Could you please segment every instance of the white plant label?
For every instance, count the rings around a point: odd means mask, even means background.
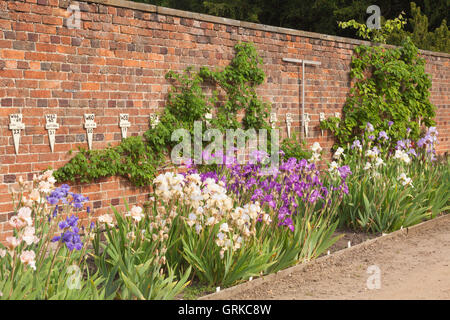
[[[292,119],[292,115],[289,113],[287,113],[286,116],[286,120],[287,128],[288,138],[292,137],[291,136],[291,129]]]
[[[272,112],[271,114],[270,112],[270,118],[271,126],[274,130],[275,129],[277,121],[277,114],[276,112]]]
[[[97,125],[94,121],[95,119],[95,114],[84,114],[85,121],[84,126],[86,130],[89,150],[92,150],[93,134],[94,129],[98,126]]]
[[[339,112],[335,112],[334,117],[335,115],[335,117],[340,119],[341,115]],[[339,126],[339,123],[336,125]]]
[[[367,268],[367,274],[370,274],[366,282],[367,288],[370,290],[376,289],[380,289],[381,287],[381,272],[380,268],[376,265],[372,265]]]
[[[308,137],[309,129],[309,124],[311,120],[309,115],[310,114],[306,113],[304,115],[304,129],[305,137]]]
[[[80,29],[81,27],[81,13],[80,9],[79,4],[72,4],[67,8],[67,12],[71,15],[67,18],[66,23],[67,28],[72,29]]]
[[[210,113],[206,113],[205,116],[206,122],[206,126],[209,127],[211,126],[210,121],[211,119],[212,121],[212,114]]]
[[[325,114],[326,113],[322,112],[320,113],[319,114],[319,121],[321,122],[325,121]],[[321,130],[321,134],[323,137],[324,133],[323,135],[323,130]]]
[[[21,134],[21,130],[25,130],[25,124],[21,122],[23,117],[22,114],[11,114],[9,115],[10,119],[9,129],[12,130],[14,147],[15,147],[15,153],[18,154],[19,152],[20,138]]]
[[[119,117],[119,127],[121,128],[122,138],[123,139],[125,139],[127,136],[127,131],[131,124],[129,121],[129,114],[120,114]]]
[[[45,128],[46,128],[48,132],[49,142],[51,150],[51,152],[54,152],[56,130],[59,129],[59,125],[57,122],[57,115],[55,114],[48,114],[46,115],[45,116],[46,120],[46,124]]]

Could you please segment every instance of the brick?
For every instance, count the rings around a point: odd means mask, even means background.
[[[53,45],[54,44],[41,43],[37,43],[36,46],[36,51],[43,52],[56,52],[57,46]]]
[[[48,106],[48,100],[44,99],[38,99],[37,102],[37,107],[42,108],[47,108]]]
[[[10,98],[3,98],[5,99],[1,99],[1,106],[4,107],[11,107],[12,105],[12,99]]]
[[[2,50],[2,57],[6,59],[8,59],[23,60],[25,57],[25,52],[17,50]]]
[[[17,61],[17,68],[20,69],[29,69],[29,63],[24,61]]]
[[[93,208],[96,209],[101,208],[102,206],[102,201],[94,201],[93,204]]]
[[[43,24],[58,25],[63,25],[63,19],[59,17],[47,16],[43,16],[42,18],[42,22]]]
[[[4,183],[8,184],[15,183],[16,181],[16,175],[12,174],[8,175],[4,175],[3,180]]]
[[[0,70],[0,78],[22,78],[23,72],[20,70]]]
[[[29,79],[45,79],[45,72],[39,71],[24,71],[23,76],[24,74],[24,78]]]
[[[71,43],[72,46],[80,46],[82,42],[82,39],[80,38],[72,38]]]

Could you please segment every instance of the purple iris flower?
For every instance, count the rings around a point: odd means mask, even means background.
[[[306,167],[308,163],[309,162],[305,159],[301,159],[299,162],[299,167],[302,168]]]
[[[373,132],[374,130],[374,129],[373,125],[369,122],[367,122],[366,127],[366,131],[369,132]]]
[[[88,197],[84,197],[83,195],[74,193],[69,191],[71,187],[66,184],[64,184],[60,186],[62,187],[57,188],[54,190],[52,192],[48,197],[47,195],[47,202],[51,205],[55,205],[59,203],[60,201],[64,204],[69,204],[68,200],[66,199],[69,197],[72,199],[70,203],[74,208],[81,209],[83,206],[84,202],[89,201]]]
[[[190,169],[191,168],[194,166],[194,163],[192,159],[187,159],[186,161],[185,159],[185,164],[186,168]]]
[[[413,155],[415,157],[417,157],[417,155],[416,151],[412,148],[410,148],[408,152],[408,154]]]
[[[73,215],[71,217],[67,217],[65,220],[60,222],[58,226],[63,231],[61,235],[53,237],[51,241],[54,242],[59,242],[59,241],[63,242],[70,251],[74,249],[81,250],[82,246],[83,246],[77,225],[79,218]]]
[[[255,201],[259,199],[263,196],[263,191],[260,189],[256,189],[254,192],[254,193],[251,198],[251,201]]]
[[[361,142],[359,140],[355,140],[352,145],[351,148],[352,149],[357,148],[361,148]]]
[[[390,140],[389,139],[389,137],[385,131],[381,131],[380,130],[378,139]]]
[[[418,144],[417,142],[418,147],[423,148],[426,144],[426,140],[425,138],[421,138],[420,140],[419,138]]]
[[[406,148],[406,145],[404,141],[403,140],[399,140],[398,142],[397,140],[397,144],[396,149],[399,150],[399,149],[402,150]]]
[[[340,173],[341,178],[345,180],[346,179],[348,175],[352,174],[352,171],[351,171],[349,166],[347,165],[345,165],[339,168],[338,169],[339,175]]]
[[[380,153],[380,151],[377,146],[374,146],[372,150],[376,155],[379,155]]]
[[[428,129],[427,134],[430,135],[436,136],[438,135],[438,131],[437,131],[436,127],[431,127],[429,128]]]
[[[253,177],[252,177],[247,181],[246,185],[246,188],[250,189],[253,186],[257,183],[256,179]]]
[[[310,195],[309,198],[309,202],[313,203],[316,202],[320,195],[320,194],[317,190],[313,190]]]

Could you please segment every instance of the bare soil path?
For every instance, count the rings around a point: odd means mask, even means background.
[[[311,262],[293,267],[275,274],[251,281],[206,297],[206,299],[283,299],[287,300],[296,299],[450,299],[450,214],[407,229],[374,239],[366,241],[356,246],[339,251]],[[379,267],[380,289],[369,289],[367,283],[369,278],[374,279],[376,275],[367,273],[369,265]],[[369,287],[376,288],[376,282],[369,281]]]

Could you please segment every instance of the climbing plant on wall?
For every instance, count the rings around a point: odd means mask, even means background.
[[[117,146],[107,148],[103,150],[88,150],[80,149],[79,153],[64,166],[57,170],[54,175],[59,182],[68,181],[86,183],[102,177],[118,175],[128,178],[134,185],[139,186],[150,185],[158,166],[167,158],[172,148],[179,142],[172,140],[172,133],[178,129],[187,129],[192,135],[195,121],[205,121],[205,115],[215,109],[217,114],[210,122],[211,126],[222,131],[231,128],[253,128],[257,130],[263,128],[271,130],[266,120],[270,111],[270,105],[259,99],[256,93],[256,87],[265,82],[265,74],[261,67],[262,61],[252,43],[238,43],[235,47],[236,54],[229,65],[222,70],[214,70],[204,67],[197,71],[189,67],[181,73],[170,71],[166,74],[166,78],[172,85],[164,110],[157,125],[148,129],[142,137],[130,137],[125,139]],[[205,96],[204,90],[205,86],[211,86],[215,89],[210,97]],[[238,121],[239,113],[243,113],[243,121]],[[219,98],[224,91],[224,99]]]
[[[343,108],[343,119],[331,118],[321,124],[322,129],[330,129],[337,139],[338,145],[345,146],[362,133],[368,121],[375,127],[374,136],[381,131],[386,131],[390,128],[392,142],[406,137],[408,132],[411,139],[418,139],[421,124],[428,126],[434,125],[435,107],[430,101],[431,79],[425,71],[425,60],[419,56],[418,49],[408,36],[400,47],[388,47],[375,43],[357,46],[352,57],[350,76],[354,84],[350,90],[348,98]],[[384,43],[387,36],[391,33],[404,27],[403,19],[401,15],[394,21],[387,21],[384,27],[376,32],[367,29],[365,25],[352,21],[339,24],[344,28],[351,27],[358,29],[361,36],[370,40]]]

